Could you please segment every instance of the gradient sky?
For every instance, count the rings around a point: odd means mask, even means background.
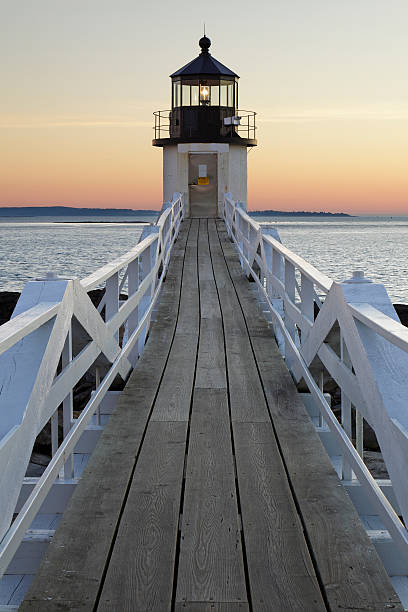
[[[408,214],[408,0],[285,0],[224,3],[217,1],[164,3],[123,0],[0,0],[0,52],[2,58],[0,112],[0,205],[61,205],[103,207],[161,208],[162,189],[162,150],[151,147],[153,110],[169,108],[170,82],[168,75],[199,54],[198,41],[205,20],[213,55],[240,75],[240,107],[258,111],[258,147],[249,152],[249,209],[322,210],[362,213]]]

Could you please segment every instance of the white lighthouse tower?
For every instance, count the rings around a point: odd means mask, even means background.
[[[171,201],[174,192],[184,193],[188,217],[217,217],[220,213],[224,192],[230,192],[236,201],[247,202],[247,148],[256,146],[255,131],[255,111],[238,111],[238,75],[215,59],[209,52],[211,41],[205,36],[198,41],[201,49],[199,56],[171,75],[172,83],[172,96],[171,111],[155,111],[155,135],[153,146],[163,147],[163,201]]]

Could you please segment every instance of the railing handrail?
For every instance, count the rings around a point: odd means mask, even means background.
[[[93,289],[115,273],[136,259],[154,242],[158,239],[158,235],[150,235],[129,251],[101,267],[80,281],[82,285],[87,292]]]
[[[8,417],[0,437],[0,487],[2,492],[0,519],[0,577],[4,574],[24,535],[41,506],[60,471],[64,467],[66,479],[74,476],[71,457],[78,441],[116,376],[126,379],[135,361],[143,349],[153,309],[157,301],[166,274],[172,248],[184,216],[184,195],[174,194],[172,203],[165,204],[155,226],[147,226],[143,231],[151,233],[132,249],[81,280],[52,278],[39,283],[40,289],[36,289],[35,281],[27,284],[16,308],[25,310],[0,327],[0,358],[5,366],[12,361],[10,379],[0,389],[0,401],[5,409],[0,412],[0,418]],[[50,418],[52,426],[58,426],[58,407],[62,403],[64,418],[64,440],[59,447],[53,447],[53,458],[10,527],[11,520],[26,467],[19,455],[23,452],[28,464],[35,437]],[[100,382],[96,381],[96,389],[77,420],[72,417],[73,388],[102,353],[111,364]],[[23,379],[27,360],[19,361],[19,353],[37,356],[31,366],[34,384],[10,405],[7,404],[13,391],[13,375]],[[76,356],[72,354],[72,320],[74,316],[92,338]],[[86,293],[106,282],[105,294],[97,310]],[[128,299],[119,303],[119,293],[128,281]],[[29,427],[22,427],[28,418],[33,422]],[[30,298],[38,299],[38,303],[29,306]],[[100,316],[101,309],[105,307],[105,322]],[[122,269],[124,273],[121,282],[118,275]],[[63,369],[56,375],[52,374],[59,368]],[[15,421],[10,421],[10,412]],[[19,465],[14,474],[14,465]]]
[[[400,323],[384,286],[369,282],[356,283],[337,283],[269,235],[267,225],[260,225],[246,213],[241,203],[235,202],[230,194],[224,194],[223,215],[228,233],[235,244],[245,273],[253,278],[272,318],[278,345],[295,380],[303,378],[313,398],[322,418],[333,434],[343,457],[343,480],[352,480],[354,472],[372,504],[375,513],[379,515],[405,560],[408,561],[408,532],[405,526],[408,519],[408,481],[402,460],[408,456],[408,416],[406,410],[408,398],[408,329]],[[368,421],[376,433],[393,486],[399,508],[398,513],[404,515],[404,525],[363,462],[363,431],[362,418],[357,422],[358,413]],[[315,357],[319,358],[322,366],[340,387],[342,398],[342,425],[337,419],[309,368]],[[336,320],[339,326],[340,357],[325,341]],[[351,403],[356,408],[356,441],[354,446],[351,439]],[[316,288],[324,294],[325,300],[321,303]]]
[[[14,318],[6,322],[0,326],[0,355],[6,351],[27,335],[31,333],[47,322],[55,316],[59,308],[59,303],[42,302],[23,312]]]

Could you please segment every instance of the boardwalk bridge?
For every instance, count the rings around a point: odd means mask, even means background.
[[[134,249],[82,280],[50,277],[26,284],[11,320],[0,328],[0,574],[0,610],[104,610],[277,611],[404,610],[408,589],[407,373],[408,331],[400,324],[384,287],[356,274],[341,284],[333,281],[285,247],[274,229],[254,222],[242,203],[246,183],[238,174],[246,169],[242,148],[257,144],[254,138],[238,135],[236,74],[196,80],[197,65],[185,74],[173,76],[174,113],[170,117],[170,131],[193,125],[211,107],[193,103],[193,96],[211,96],[220,105],[224,77],[231,76],[224,95],[232,95],[233,115],[223,110],[222,135],[212,134],[210,143],[174,133],[154,141],[164,148],[164,188],[188,180],[186,188],[169,196],[156,224],[147,227]],[[52,459],[39,479],[25,476],[35,438],[48,422],[52,433]],[[390,478],[373,478],[363,461],[363,422],[369,423],[379,442]],[[74,389],[86,374],[93,377],[95,388],[81,413],[74,411]],[[341,391],[341,417],[335,416],[325,386],[330,379]],[[106,290],[97,308],[88,294],[101,285]],[[208,61],[208,43],[203,40],[201,62]],[[189,105],[176,105],[179,94],[189,96]],[[123,391],[111,390],[118,378],[125,383]],[[220,176],[230,191],[220,189]]]

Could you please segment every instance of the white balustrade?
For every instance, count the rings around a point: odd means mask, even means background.
[[[269,310],[279,347],[296,382],[303,378],[320,413],[320,424],[330,428],[342,455],[343,464],[342,471],[344,483],[348,485],[359,482],[371,504],[371,513],[379,515],[394,541],[403,559],[408,560],[408,534],[405,526],[408,522],[408,329],[401,324],[384,286],[369,281],[361,271],[356,271],[351,280],[340,283],[335,282],[281,244],[278,237],[247,215],[242,206],[226,193],[223,202],[223,214],[228,234],[236,246],[244,272],[255,281],[262,300]],[[383,488],[372,476],[363,461],[363,418],[369,423],[376,435],[392,484],[401,519],[382,492]],[[337,419],[323,393],[322,371],[315,367],[313,377],[310,367],[318,361],[341,390],[341,424]],[[335,324],[339,329],[338,347],[330,346],[327,337]],[[355,409],[356,442],[352,443],[352,405]]]
[[[10,321],[0,326],[0,578],[4,572],[56,479],[73,479],[73,454],[75,447],[117,375],[125,381],[142,350],[149,327],[152,311],[157,301],[167,270],[173,244],[177,237],[185,213],[183,194],[174,194],[172,202],[164,205],[157,223],[144,229],[140,242],[131,250],[83,279],[60,279],[50,272],[45,279],[29,282],[24,288]],[[51,424],[52,459],[13,521],[14,512],[36,437],[49,420]],[[96,389],[78,418],[73,418],[73,388],[90,369],[95,373]],[[87,335],[77,355],[72,354],[78,322]],[[105,292],[99,307],[95,308],[88,294],[91,290],[105,286]],[[58,410],[62,406],[63,442],[58,444]],[[120,293],[127,283],[128,299],[120,302]],[[100,314],[104,309],[104,320]]]

